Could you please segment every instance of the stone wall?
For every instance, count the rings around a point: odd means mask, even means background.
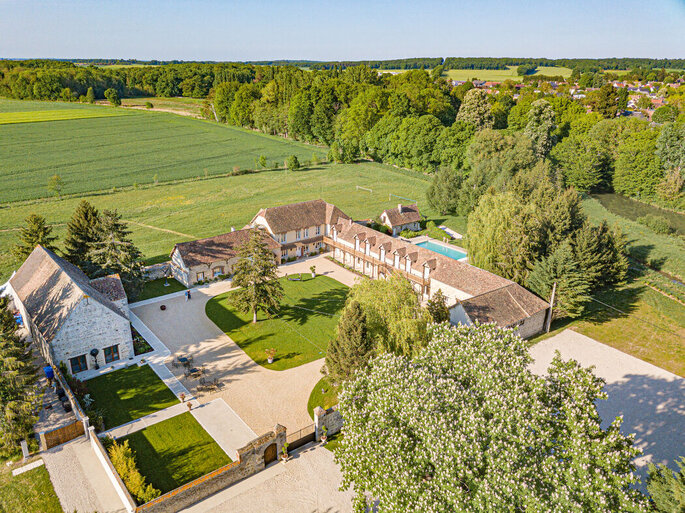
[[[97,458],[103,466],[106,474],[112,483],[118,495],[121,499],[127,512],[132,513],[136,510],[136,504],[114,467],[104,447],[95,433],[94,428],[89,427],[91,446]]]
[[[524,322],[518,327],[517,331],[520,336],[525,339],[529,338],[540,333],[544,330],[546,317],[549,310],[545,309],[524,320]]]
[[[169,492],[147,503],[136,508],[136,512],[153,513],[176,513],[235,483],[260,471],[265,468],[264,456],[266,451],[272,444],[276,445],[277,456],[281,453],[281,449],[286,440],[286,428],[277,424],[274,430],[259,437],[238,450],[238,460],[216,470]]]
[[[315,441],[320,441],[324,425],[327,429],[327,435],[331,436],[341,431],[344,421],[341,414],[337,409],[337,407],[333,407],[326,410],[319,406],[314,409]]]
[[[145,281],[151,281],[157,279],[163,278],[171,275],[171,271],[169,261],[144,267],[142,268],[143,276]]]

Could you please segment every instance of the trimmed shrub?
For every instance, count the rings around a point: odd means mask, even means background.
[[[111,461],[128,490],[139,504],[144,504],[160,496],[162,491],[154,488],[151,484],[145,482],[145,478],[136,467],[135,456],[133,451],[129,446],[128,439],[120,444],[113,440],[108,450]]]
[[[661,234],[672,234],[675,230],[671,224],[669,220],[664,217],[652,214],[645,214],[647,215],[638,218],[637,221],[641,224],[647,227],[656,233]]]

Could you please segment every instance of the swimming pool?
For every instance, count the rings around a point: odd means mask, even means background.
[[[461,260],[467,256],[467,254],[459,250],[438,244],[431,241],[426,241],[415,244],[417,245],[446,256],[455,260]]]

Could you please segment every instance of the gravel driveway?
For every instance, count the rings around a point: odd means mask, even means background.
[[[554,356],[555,349],[560,351],[563,359],[576,359],[583,367],[595,366],[595,374],[605,379],[608,400],[598,402],[598,410],[603,420],[603,427],[607,427],[616,416],[623,415],[622,433],[636,433],[635,445],[644,452],[635,462],[644,485],[648,463],[666,463],[672,468],[676,467],[674,461],[680,456],[685,456],[685,379],[571,330],[565,330],[559,334],[543,341],[531,348],[531,354],[535,360],[531,370],[542,375]]]

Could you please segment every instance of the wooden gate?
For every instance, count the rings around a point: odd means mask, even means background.
[[[277,445],[274,442],[265,449],[264,456],[264,461],[265,465],[267,465],[277,459]]]

